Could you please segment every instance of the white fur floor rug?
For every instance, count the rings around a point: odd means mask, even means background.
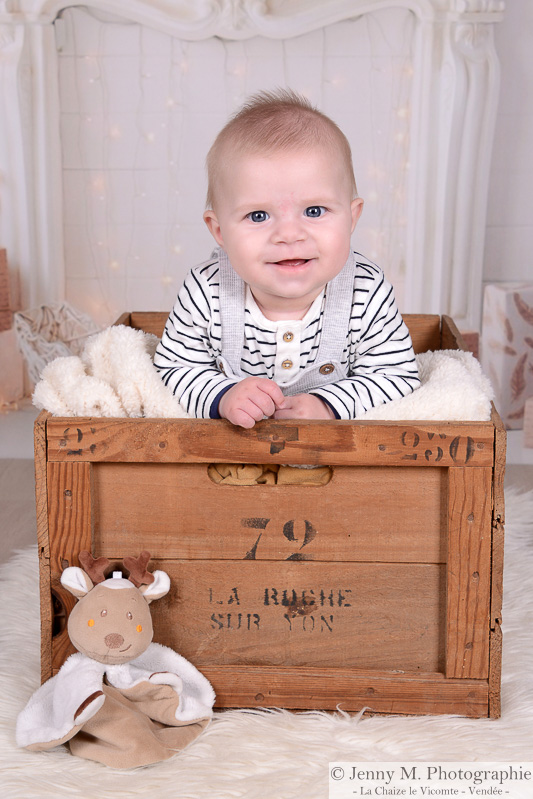
[[[533,694],[531,684],[533,672],[533,492],[521,493],[511,490],[507,495],[502,718],[473,720],[450,716],[430,717],[350,717],[341,713],[328,714],[317,712],[298,714],[277,710],[220,712],[206,732],[185,751],[163,763],[130,771],[119,771],[72,757],[63,746],[47,753],[32,753],[16,748],[14,734],[15,718],[39,683],[39,635],[37,583],[37,556],[35,548],[18,552],[0,571],[0,796],[4,799],[56,799],[60,797],[91,799],[115,799],[137,797],[164,799],[328,799],[328,761],[376,762],[381,761],[453,761],[516,762],[533,760]]]

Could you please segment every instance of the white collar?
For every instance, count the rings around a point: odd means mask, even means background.
[[[264,316],[256,301],[248,284],[246,284],[245,308],[249,312],[255,323],[265,329],[275,332],[282,328],[290,327],[294,329],[298,326],[304,328],[318,315],[324,299],[325,289],[323,289],[313,302],[303,318],[300,320],[271,320]]]

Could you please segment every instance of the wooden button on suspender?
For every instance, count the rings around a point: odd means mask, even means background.
[[[334,367],[332,363],[328,363],[323,365],[319,368],[319,372],[324,375],[326,375],[330,374],[334,371]]]

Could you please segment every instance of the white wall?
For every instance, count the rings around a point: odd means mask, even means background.
[[[330,27],[327,37],[318,32],[281,44],[256,39],[248,43],[178,44],[169,37],[132,25],[115,25],[103,35],[103,27],[79,8],[66,11],[59,55],[64,163],[66,278],[66,297],[105,324],[126,308],[167,309],[188,267],[206,254],[211,242],[200,221],[204,194],[203,158],[212,137],[232,109],[252,90],[286,82],[305,91],[338,120],[353,141],[359,189],[366,200],[365,214],[353,244],[387,268],[402,303],[403,288],[402,255],[390,242],[403,246],[400,204],[387,196],[391,188],[377,185],[385,163],[393,154],[385,149],[363,169],[373,145],[361,147],[361,118],[346,113],[343,104],[353,101],[354,85],[337,85],[335,74],[354,74],[353,45],[357,23],[346,22]],[[483,283],[533,279],[533,219],[530,213],[533,177],[533,0],[509,0],[504,20],[495,27],[496,46],[501,65],[501,88],[490,178]],[[391,27],[378,29],[382,39],[362,24],[357,56],[374,59],[373,74],[380,79],[371,87],[378,104],[386,102],[394,77],[382,56],[399,59],[398,75],[404,80],[408,53],[408,17],[399,12]],[[194,179],[181,197],[170,179],[161,178],[161,170],[176,174],[179,157],[171,143],[159,150],[146,137],[151,122],[160,139],[166,121],[176,134],[183,113],[191,118],[200,105],[206,118],[205,134],[189,138],[186,171]],[[388,115],[380,112],[391,149],[402,133],[400,113],[408,113],[408,89],[405,84]],[[113,152],[119,154],[117,169],[104,199],[99,171],[113,160]],[[269,80],[254,74],[254,65],[276,57],[279,67]],[[234,95],[211,91],[223,71],[232,75]],[[202,58],[213,59],[211,79],[203,62],[196,79],[190,74]],[[142,92],[132,93],[132,72],[141,76]],[[209,115],[205,113],[206,94],[219,98]],[[162,82],[157,67],[170,55],[170,63]],[[376,126],[376,102],[367,105]],[[161,163],[151,163],[150,153],[158,152]],[[174,105],[172,92],[183,95]],[[399,168],[403,154],[394,153]],[[378,25],[387,17],[376,14]],[[120,134],[129,130],[128,142]],[[183,161],[179,171],[183,182]]]
[[[188,269],[208,257],[214,244],[202,220],[206,189],[204,158],[218,130],[245,98],[256,91],[287,85],[303,93],[339,123],[351,142],[359,191],[365,202],[365,211],[353,239],[354,247],[382,265],[395,288],[401,308],[405,275],[405,229],[414,17],[407,9],[386,9],[282,41],[259,37],[239,42],[217,38],[188,42],[125,20],[103,21],[89,9],[69,7],[55,23],[58,54],[63,180],[66,299],[103,325],[111,323],[125,310],[169,310]]]
[[[501,88],[490,177],[484,267],[484,283],[526,280],[533,283],[533,13],[533,0],[508,0],[504,19],[495,29],[496,45],[501,65]]]
[[[361,193],[368,203],[355,245],[382,264],[407,301],[406,311],[449,312],[458,320],[478,320],[485,221],[485,198],[493,113],[493,53],[487,24],[499,18],[504,0],[393,0],[407,8],[393,8],[383,20],[380,0],[273,0],[268,5],[229,0],[208,4],[142,1],[130,5],[135,23],[109,18],[108,9],[123,10],[122,0],[88,0],[94,12],[78,26],[70,24],[83,8],[68,8],[56,24],[45,0],[28,0],[17,14],[0,0],[0,117],[0,243],[7,247],[13,271],[20,272],[25,307],[65,297],[93,313],[89,297],[94,297],[100,323],[109,321],[125,308],[168,308],[185,268],[203,254],[207,238],[199,255],[187,252],[202,209],[201,162],[214,131],[245,94],[265,85],[264,50],[276,55],[270,85],[286,82],[301,90],[310,87],[310,97],[340,122],[352,138]],[[485,281],[527,275],[528,267],[519,250],[529,251],[527,129],[531,126],[525,102],[531,89],[529,44],[532,12],[530,0],[511,0],[507,18],[496,30],[503,70],[502,101],[492,175]],[[220,58],[188,57],[170,40],[169,20],[180,39],[186,26],[189,55],[210,36]],[[190,147],[181,148],[192,105],[212,109]],[[422,20],[436,12],[432,22],[417,26],[412,75],[413,31],[408,9]],[[108,49],[108,27],[120,28],[118,50]],[[230,79],[216,95],[216,107],[206,99],[223,74]],[[336,23],[357,7],[366,10],[350,22]],[[213,66],[207,84],[195,61]],[[143,248],[142,229],[152,228],[151,246]],[[182,178],[194,172],[193,189],[184,188]],[[139,36],[139,26],[148,23],[155,33]],[[335,29],[335,36],[317,33],[325,25]],[[272,38],[273,26],[285,41],[284,45]],[[374,174],[365,174],[360,165],[369,163]],[[406,219],[401,209],[405,196],[409,205]],[[99,170],[116,166],[103,180]],[[356,107],[358,114],[349,116],[344,109]],[[186,72],[198,80],[184,82]]]

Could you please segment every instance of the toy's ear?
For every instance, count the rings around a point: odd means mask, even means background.
[[[93,587],[93,583],[85,571],[78,567],[68,567],[62,572],[60,580],[63,586],[78,599],[86,595]]]
[[[170,589],[170,579],[166,573],[159,570],[153,572],[154,581],[147,585],[142,585],[138,588],[148,603],[149,603],[166,595]]]

